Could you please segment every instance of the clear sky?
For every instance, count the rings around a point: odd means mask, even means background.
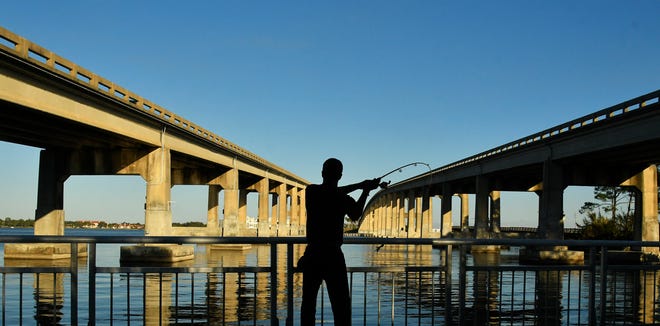
[[[320,182],[320,167],[325,158],[336,157],[345,162],[344,182],[373,178],[408,162],[423,161],[435,168],[660,88],[660,0],[447,1],[90,1],[5,1],[0,11],[0,25],[313,182]],[[110,221],[143,221],[144,182],[138,177],[75,177],[68,179],[65,188],[66,218],[70,220],[101,218]],[[36,201],[38,149],[0,142],[0,217],[33,218]],[[173,189],[174,221],[206,220],[206,192],[202,186],[178,186]],[[535,195],[502,193],[502,225],[536,225],[537,203]],[[566,224],[571,227],[581,203],[590,199],[591,189],[569,188],[565,195]],[[420,165],[391,176],[394,182],[428,170]]]

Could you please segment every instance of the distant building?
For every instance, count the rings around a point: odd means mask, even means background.
[[[246,220],[247,228],[250,229],[257,229],[258,227],[258,218],[251,217],[247,216]]]

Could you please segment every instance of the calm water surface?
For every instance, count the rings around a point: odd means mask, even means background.
[[[148,325],[152,324],[219,325],[226,324],[269,325],[270,307],[269,273],[236,272],[223,273],[169,274],[98,274],[96,278],[96,320],[98,325]],[[536,325],[540,319],[547,325],[586,325],[588,312],[589,276],[582,272],[511,272],[502,273],[474,272],[465,273],[467,285],[464,299],[468,308],[463,313],[474,320],[472,324]],[[373,273],[355,272],[350,274],[354,325],[422,325],[445,325],[445,277],[435,267],[433,272],[395,272]],[[55,324],[70,325],[70,276],[29,275],[7,274],[2,279],[2,324],[12,325]],[[343,245],[348,267],[393,266],[441,266],[441,250],[428,247],[396,245]],[[270,266],[270,246],[254,245],[248,250],[216,250],[204,244],[195,247],[195,259],[175,266],[215,267]],[[630,319],[629,311],[637,310],[628,303],[637,301],[628,289],[637,280],[623,278],[613,285],[621,288],[620,295],[609,298],[615,308],[609,319]],[[281,244],[278,248],[278,316],[282,325],[286,321],[286,246]],[[497,255],[468,256],[468,265],[517,266],[517,247]],[[87,262],[81,259],[79,279],[79,325],[87,324],[88,288]],[[120,244],[98,244],[97,249],[97,267],[119,267]],[[106,236],[143,236],[143,230],[94,230],[66,229],[65,235]],[[458,289],[459,274],[457,249],[452,258],[451,292],[453,305],[460,301]],[[317,317],[327,324],[332,324],[332,314],[327,296],[324,291],[319,300]],[[302,279],[300,274],[294,274],[294,324],[298,326]],[[0,235],[33,235],[33,229],[0,229]],[[31,261],[2,261],[3,266],[30,266]],[[294,246],[295,260],[303,252],[303,246]],[[0,244],[0,254],[4,254],[4,245]],[[162,305],[169,309],[157,309]]]

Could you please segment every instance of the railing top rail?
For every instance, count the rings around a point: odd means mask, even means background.
[[[239,155],[264,166],[268,167],[270,171],[294,178],[298,182],[307,185],[307,181],[245,149],[156,104],[70,61],[0,26],[0,53],[5,53],[45,69],[48,71],[93,91],[119,101],[124,105],[132,108],[136,111],[144,113],[170,126],[175,127],[231,153]]]
[[[108,244],[248,244],[305,244],[305,237],[221,237],[199,236],[74,236],[45,236],[0,236],[0,243],[85,243]],[[534,239],[508,239],[432,238],[388,238],[366,237],[353,237],[349,236],[344,238],[344,244],[375,244],[382,245],[413,244],[443,246],[452,245],[498,245],[521,246],[575,246],[592,247],[596,246],[633,247],[660,247],[660,241],[607,240],[556,240]]]
[[[416,180],[451,169],[463,166],[485,158],[489,157],[536,144],[543,141],[565,135],[566,133],[581,130],[581,128],[605,123],[621,117],[629,116],[634,113],[644,109],[658,109],[660,101],[660,89],[652,92],[572,120],[519,139],[496,147],[435,169],[411,178],[402,181],[395,184],[390,187]]]

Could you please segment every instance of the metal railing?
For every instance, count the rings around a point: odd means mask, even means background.
[[[659,242],[514,240],[346,238],[345,247],[366,249],[374,256],[360,266],[349,264],[348,270],[352,302],[352,319],[354,325],[466,325],[498,324],[509,325],[628,325],[660,323],[660,268],[656,255],[642,253],[633,249],[646,248],[658,251]],[[204,324],[209,325],[240,324],[259,325],[298,325],[302,276],[294,266],[305,238],[295,237],[277,238],[145,237],[0,236],[1,243],[71,243],[72,259],[57,263],[38,264],[22,262],[26,266],[8,266],[8,261],[0,268],[1,284],[1,319],[3,325],[44,324],[79,325],[143,325]],[[125,244],[151,245],[164,243],[193,244],[199,248],[212,245],[251,244],[263,249],[263,255],[234,265],[210,260],[200,266],[193,262],[155,266],[147,264],[123,266],[99,266],[99,246]],[[567,248],[584,253],[584,261],[570,264],[558,261],[530,264],[518,261],[518,248]],[[322,288],[317,315],[320,324],[331,321],[332,316],[326,293]],[[76,248],[82,245],[88,245],[88,260],[79,259]],[[495,252],[480,252],[479,248],[505,248]]]

